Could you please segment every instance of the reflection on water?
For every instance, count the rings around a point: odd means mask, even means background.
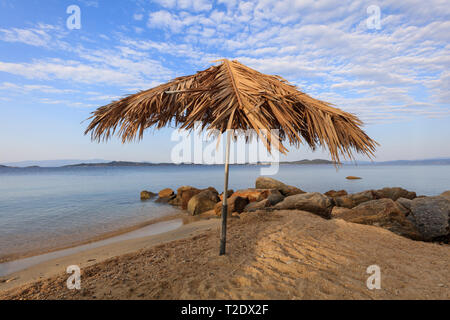
[[[152,201],[142,202],[138,199],[140,191],[145,189],[156,192],[167,187],[175,189],[183,185],[192,185],[200,188],[213,186],[220,192],[223,187],[223,166],[185,166],[72,168],[0,169],[0,256],[8,254],[64,246],[119,229],[131,226],[180,211],[170,206],[157,204]],[[344,166],[337,171],[332,165],[282,165],[279,172],[274,178],[308,191],[326,192],[331,189],[344,189],[351,192],[397,186],[415,191],[420,195],[436,195],[450,188],[450,165],[436,166]],[[234,189],[254,187],[254,182],[260,173],[260,166],[230,166],[230,187]],[[349,181],[344,178],[350,175],[361,176],[363,180]]]

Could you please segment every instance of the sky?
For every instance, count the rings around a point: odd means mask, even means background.
[[[123,96],[147,89],[177,77],[205,69],[221,58],[235,59],[264,73],[280,75],[312,96],[327,101],[344,110],[355,114],[363,120],[365,132],[379,143],[375,160],[420,159],[450,156],[450,7],[445,0],[374,1],[288,0],[275,1],[261,0],[248,1],[220,0],[146,0],[124,1],[98,0],[0,0],[0,163],[28,160],[69,159],[97,159],[163,162],[170,161],[171,151],[177,142],[171,141],[172,128],[148,132],[142,141],[124,145],[116,138],[101,144],[93,142],[84,133],[90,113],[97,108]],[[289,152],[282,160],[329,158],[327,151],[319,150],[313,153],[304,145],[298,149],[291,147]]]

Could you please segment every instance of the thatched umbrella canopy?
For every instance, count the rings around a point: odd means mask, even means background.
[[[352,150],[372,157],[377,143],[365,134],[361,128],[362,122],[354,115],[333,107],[329,103],[315,99],[300,91],[281,77],[263,74],[238,62],[222,59],[220,64],[188,76],[180,77],[151,89],[134,94],[99,108],[92,114],[92,120],[85,133],[90,133],[93,140],[106,140],[116,133],[125,142],[142,138],[145,129],[153,127],[158,129],[170,125],[189,130],[194,129],[196,123],[201,122],[203,130],[217,130],[222,133],[228,130],[234,135],[241,130],[253,129],[269,150],[274,143],[269,135],[263,133],[278,128],[277,145],[281,153],[286,153],[285,141],[296,147],[305,142],[314,150],[318,146],[327,147],[333,161],[340,164],[340,156],[353,158]],[[224,196],[224,206],[221,253],[225,253],[226,211],[227,200]],[[227,190],[230,134],[228,134],[226,162],[225,195]]]

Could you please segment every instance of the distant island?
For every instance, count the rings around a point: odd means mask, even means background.
[[[0,169],[12,168],[17,169],[48,168],[66,168],[89,167],[139,167],[162,166],[215,166],[206,164],[184,163],[179,164],[171,163],[159,163],[143,162],[121,161],[107,161],[105,160],[101,162],[97,160],[97,162],[86,162],[64,165],[45,166],[33,165],[31,161],[27,161],[28,166],[19,166],[24,162],[11,165],[12,164],[4,165],[0,165]],[[450,165],[450,158],[435,158],[437,159],[413,160],[407,160],[385,161],[378,162],[364,161],[343,161],[342,165],[393,165]],[[324,159],[315,159],[311,160],[307,159],[291,161],[284,161],[280,162],[280,165],[334,165],[332,161]],[[251,166],[258,165],[269,165],[272,163],[261,162],[256,163],[240,164],[232,164],[237,166],[247,165]],[[44,161],[43,163],[55,162],[58,160],[52,160],[50,161]],[[214,164],[219,166],[224,164]],[[39,163],[38,161],[33,163]]]

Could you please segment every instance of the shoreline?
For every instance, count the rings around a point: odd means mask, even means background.
[[[122,235],[129,233],[154,224],[161,222],[179,219],[183,219],[183,224],[188,223],[185,215],[182,211],[180,213],[156,218],[146,221],[130,226],[124,227],[98,235],[89,238],[84,240],[79,241],[75,241],[71,243],[66,245],[56,246],[50,248],[40,249],[35,249],[23,252],[6,254],[0,256],[0,264],[33,257],[63,250],[69,249],[80,246],[86,245]]]
[[[100,263],[106,260],[147,249],[173,241],[187,238],[212,229],[219,226],[219,219],[209,219],[204,217],[195,219],[180,219],[181,226],[167,231],[159,232],[155,234],[128,239],[121,240],[95,247],[86,249],[66,255],[46,260],[25,268],[0,277],[0,293],[4,292],[8,290],[54,276],[66,272],[66,268],[70,265],[77,265],[82,269],[95,264]],[[151,224],[168,222],[178,220],[176,219],[168,219]],[[128,233],[122,233],[123,236]],[[74,249],[81,246],[75,246]],[[37,255],[36,258],[42,255]]]

